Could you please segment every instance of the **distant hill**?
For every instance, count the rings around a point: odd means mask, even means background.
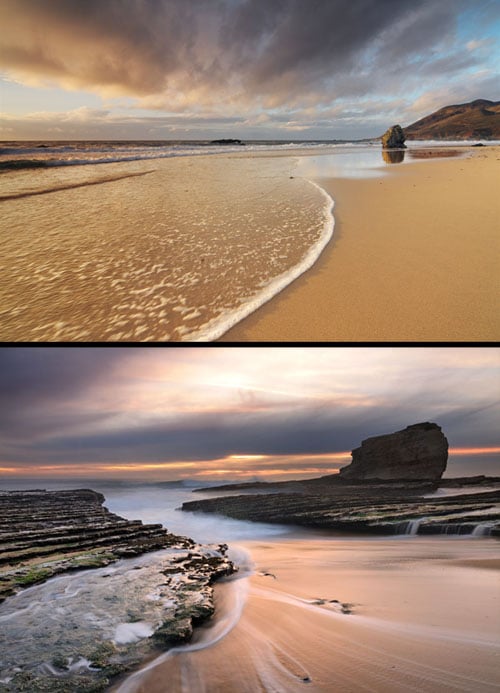
[[[427,116],[404,128],[405,135],[408,140],[417,139],[500,139],[500,101],[492,101],[481,99],[468,103],[447,106]]]

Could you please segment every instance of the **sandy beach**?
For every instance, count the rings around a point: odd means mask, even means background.
[[[466,341],[499,339],[498,299],[500,286],[498,222],[500,218],[500,202],[495,188],[500,147],[456,148],[461,156],[440,158],[447,148],[429,150],[435,156],[419,159],[427,153],[420,145],[406,152],[406,164],[385,164],[378,147],[283,148],[114,162],[101,166],[63,166],[12,171],[5,176],[1,202],[5,234],[0,297],[2,301],[0,337],[15,341],[298,341]],[[90,147],[87,156],[103,156]]]
[[[446,341],[486,341],[500,339],[499,300],[499,239],[500,199],[497,192],[499,146],[467,150],[466,157],[416,161],[410,165],[392,166],[385,177],[364,179],[324,178],[316,180],[335,200],[335,228],[333,238],[314,267],[253,314],[225,334],[220,341]]]
[[[293,693],[304,690],[325,692],[392,691],[466,691],[473,693],[494,691],[499,677],[497,641],[498,615],[498,565],[495,561],[495,541],[428,539],[342,539],[309,533],[268,541],[247,542],[245,546],[256,566],[248,585],[245,579],[218,586],[217,619],[214,628],[200,629],[192,646],[165,657],[163,663],[117,687],[120,692],[163,693],[167,680],[171,691],[246,693],[268,690]],[[237,624],[225,637],[220,637],[231,610],[236,614]],[[239,596],[247,599],[240,618]]]

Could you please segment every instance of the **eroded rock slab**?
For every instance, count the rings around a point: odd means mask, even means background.
[[[427,422],[408,426],[404,430],[389,434],[369,438],[363,441],[360,447],[352,451],[352,463],[339,471],[340,478],[344,480],[362,481],[379,480],[411,480],[432,481],[440,479],[446,468],[448,456],[448,441],[437,424]]]
[[[103,505],[104,496],[91,490],[57,491],[0,492],[0,593],[4,602],[0,607],[0,689],[9,692],[28,691],[85,692],[105,690],[115,677],[133,668],[156,652],[189,640],[195,625],[211,617],[214,611],[212,582],[236,570],[226,554],[227,545],[199,545],[189,538],[171,534],[160,525],[145,525],[138,521],[130,521],[109,512]],[[61,576],[60,580],[42,584],[55,574]],[[21,588],[33,586],[29,592]]]

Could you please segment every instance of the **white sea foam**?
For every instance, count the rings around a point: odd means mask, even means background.
[[[116,644],[124,644],[136,642],[143,638],[150,637],[154,632],[154,628],[153,624],[146,622],[133,622],[131,623],[121,623],[116,627],[113,640]]]
[[[333,214],[334,201],[326,191],[312,180],[308,182],[320,191],[324,199],[324,223],[320,238],[308,251],[299,263],[286,272],[274,278],[265,285],[261,292],[245,302],[242,306],[210,322],[198,330],[189,333],[189,341],[215,341],[231,328],[273,298],[300,276],[314,265],[333,236],[335,221]]]

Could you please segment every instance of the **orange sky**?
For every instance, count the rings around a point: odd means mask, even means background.
[[[261,476],[267,480],[279,480],[307,478],[337,473],[339,468],[350,463],[351,459],[350,451],[329,454],[307,455],[236,455],[210,460],[155,462],[140,462],[67,465],[62,464],[42,465],[33,464],[21,468],[14,466],[0,466],[0,473],[9,476],[43,476],[87,477],[92,478],[116,476],[133,480],[143,479],[154,480],[166,479],[171,480],[186,478],[199,479],[215,479],[219,477],[243,481]],[[500,447],[468,448],[449,448],[450,459],[460,456],[474,457],[488,455],[500,455]]]

